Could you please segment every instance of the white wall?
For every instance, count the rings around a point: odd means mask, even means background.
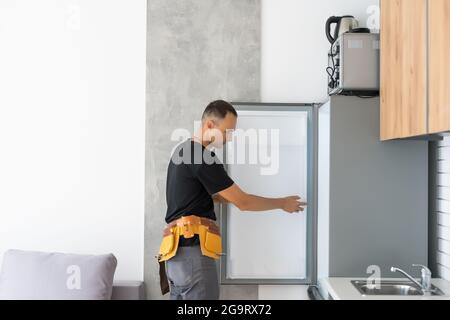
[[[379,0],[278,0],[262,0],[262,34],[261,97],[263,102],[296,102],[300,103],[315,102],[323,102],[327,100],[327,75],[325,70],[327,66],[327,55],[330,45],[325,35],[325,22],[329,16],[353,15],[359,20],[361,28],[367,26],[379,30],[379,11],[375,10],[379,4]],[[307,298],[305,287],[297,286],[259,286],[259,299],[303,299]]]
[[[444,140],[438,143],[437,158],[436,199],[434,199],[436,206],[436,212],[431,213],[437,215],[436,219],[437,221],[437,247],[436,258],[438,273],[439,277],[450,281],[450,137],[445,137]]]
[[[327,55],[330,45],[325,35],[325,21],[331,16],[354,15],[359,21],[361,27],[372,26],[379,28],[379,10],[372,10],[379,5],[379,0],[262,0],[262,51],[261,88],[262,102],[324,102],[327,98],[327,75],[325,70],[327,66]]]
[[[143,280],[144,178],[145,99],[145,62],[146,0],[106,0],[1,0],[0,5],[0,215],[0,261],[4,251],[10,248],[94,254],[113,252],[119,260],[115,279]]]

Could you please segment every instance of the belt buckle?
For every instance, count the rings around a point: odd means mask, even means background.
[[[194,236],[194,232],[193,227],[191,223],[186,223],[184,224],[183,225],[183,234],[185,238],[192,238]]]
[[[182,217],[181,220],[181,224],[180,222],[179,227],[181,227],[181,232],[185,239],[186,238],[190,238],[194,237],[194,231],[192,227],[192,224],[189,218],[185,217]]]

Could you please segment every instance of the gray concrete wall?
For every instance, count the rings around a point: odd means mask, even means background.
[[[148,0],[147,61],[146,178],[145,225],[145,258],[144,275],[146,286],[147,299],[161,299],[157,263],[154,257],[159,247],[166,209],[165,196],[166,171],[171,150],[177,142],[170,140],[173,129],[184,128],[192,132],[194,121],[199,119],[203,110],[210,101],[220,99],[231,101],[260,101],[260,39],[261,13],[259,0],[184,0],[180,1]],[[222,299],[257,299],[257,286],[244,287],[228,286],[222,289]]]

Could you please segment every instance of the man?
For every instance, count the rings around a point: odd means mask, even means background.
[[[167,276],[170,284],[170,293],[171,299],[219,299],[219,288],[218,277],[214,258],[218,257],[218,253],[214,253],[214,236],[218,234],[218,227],[212,222],[216,220],[213,201],[232,204],[236,206],[242,211],[265,211],[277,209],[281,209],[288,213],[303,211],[306,203],[300,201],[300,197],[296,196],[281,198],[266,198],[246,193],[230,178],[210,147],[222,147],[230,138],[230,134],[236,127],[237,115],[236,111],[231,104],[221,99],[210,103],[203,112],[201,128],[192,138],[182,143],[175,149],[168,167],[166,197],[167,207],[166,221],[169,225],[164,232],[165,236],[161,248],[168,248],[159,251],[167,254],[166,263]],[[217,250],[221,250],[220,245],[216,244]],[[220,238],[215,242],[220,243]]]

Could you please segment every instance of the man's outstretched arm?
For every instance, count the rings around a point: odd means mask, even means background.
[[[212,197],[214,202],[218,203],[222,203],[224,204],[229,203],[228,201],[217,193],[218,194],[213,195]]]
[[[232,186],[218,193],[220,197],[233,204],[242,211],[266,211],[278,209],[281,209],[289,213],[304,211],[303,207],[308,204],[300,201],[300,196],[292,196],[281,198],[267,198],[245,193],[245,192],[240,189],[238,185],[234,184]]]

